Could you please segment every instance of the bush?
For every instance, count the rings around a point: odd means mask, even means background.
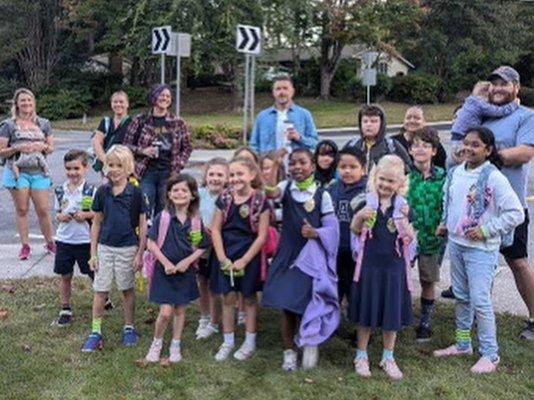
[[[192,140],[194,148],[201,148],[212,149],[216,148],[221,149],[230,149],[238,147],[241,142],[242,136],[242,131],[238,128],[233,128],[226,125],[210,125],[202,125],[192,129]]]
[[[138,86],[127,86],[122,89],[127,93],[129,100],[129,105],[130,109],[134,108],[143,107],[147,106],[147,97],[148,89],[144,87]]]
[[[73,118],[80,117],[89,110],[91,101],[91,96],[87,91],[71,90],[61,90],[56,93],[47,94],[39,97],[37,102],[38,110],[38,114],[43,117],[54,120]]]
[[[534,88],[524,86],[520,88],[520,91],[519,96],[521,100],[521,104],[528,107],[534,107]]]
[[[11,106],[11,102],[14,92],[17,88],[19,86],[17,82],[13,80],[3,79],[5,78],[0,78],[0,115],[6,115],[10,113]]]
[[[393,83],[389,97],[390,100],[406,103],[418,104],[431,103],[436,103],[438,100],[438,93],[440,85],[440,79],[432,75],[415,73],[410,75],[400,76],[393,78]]]
[[[331,94],[336,97],[343,97],[358,98],[363,94],[365,94],[365,90],[361,93],[362,86],[358,74],[359,64],[353,60],[345,60],[347,59],[341,61],[337,70],[331,83]]]

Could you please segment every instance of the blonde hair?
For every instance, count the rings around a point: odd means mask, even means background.
[[[227,172],[227,177],[228,179],[228,174],[229,164],[227,160],[221,157],[216,157],[209,160],[204,168],[204,171],[203,176],[201,182],[201,187],[206,187],[207,185],[207,174],[211,167],[216,166],[221,166],[225,168]]]
[[[377,193],[376,185],[376,181],[378,173],[383,170],[390,172],[395,172],[398,182],[399,180],[400,185],[396,193],[403,196],[407,195],[409,184],[408,177],[405,173],[405,165],[401,158],[392,154],[381,157],[376,166],[372,169],[370,173],[367,187],[370,192]]]
[[[491,84],[489,81],[479,81],[474,85],[472,93],[473,96],[485,98],[487,99],[488,95],[489,88]]]
[[[251,181],[251,187],[254,189],[263,189],[263,182],[261,172],[257,163],[256,163],[247,157],[236,157],[231,160],[228,165],[230,166],[231,164],[238,163],[244,166],[251,172],[255,174],[255,178]]]
[[[13,119],[15,119],[19,116],[19,112],[17,104],[20,95],[25,94],[29,95],[32,99],[34,104],[34,109],[32,114],[29,118],[33,121],[35,121],[37,117],[36,110],[36,99],[34,93],[30,90],[26,88],[18,88],[14,93],[13,99],[12,100],[11,115]]]
[[[118,159],[123,169],[129,177],[131,175],[134,173],[134,158],[132,153],[129,148],[123,145],[116,145],[118,144],[112,146],[106,153],[104,165],[103,169],[106,176],[108,172],[108,164],[110,158],[114,158]]]
[[[126,92],[122,90],[118,90],[113,93],[110,98],[110,102],[112,102],[115,97],[119,96],[123,96],[126,100],[127,103],[129,103],[129,98]]]

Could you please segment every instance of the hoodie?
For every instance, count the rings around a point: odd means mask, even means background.
[[[379,132],[372,146],[368,148],[362,136],[349,140],[342,149],[345,149],[355,147],[364,152],[367,157],[367,163],[366,167],[368,175],[372,169],[384,155],[391,154],[397,155],[404,161],[407,173],[411,169],[412,163],[407,150],[398,142],[390,138],[386,137],[386,119],[384,111],[378,105],[371,105],[361,109],[358,115],[358,123],[360,134],[361,136],[362,128],[363,111],[370,110],[376,111],[379,115],[381,120],[381,124]]]

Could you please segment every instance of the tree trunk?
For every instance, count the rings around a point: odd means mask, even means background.
[[[123,76],[123,58],[120,54],[114,53],[109,53],[109,69],[111,74]]]
[[[321,76],[320,93],[320,97],[324,99],[328,99],[330,97],[331,85],[332,80],[334,75],[329,69],[327,66],[321,66]]]

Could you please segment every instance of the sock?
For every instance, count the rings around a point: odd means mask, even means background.
[[[171,348],[179,348],[181,344],[181,340],[178,340],[172,339],[171,344]]]
[[[62,306],[62,310],[64,310],[71,311],[71,307],[70,304],[63,304]]]
[[[101,334],[101,330],[102,320],[101,318],[96,318],[98,319],[93,319],[92,324],[92,333],[96,333]]]
[[[355,359],[358,360],[364,360],[368,359],[368,354],[366,350],[363,350],[357,349]]]
[[[152,344],[157,347],[162,347],[163,341],[163,339],[154,338]]]
[[[233,347],[235,344],[234,337],[234,333],[232,332],[230,333],[224,333],[223,335],[225,344]]]
[[[534,318],[529,318],[528,321],[529,324],[533,324],[534,322]]]
[[[255,348],[256,348],[256,332],[252,333],[246,332],[245,343],[248,347]]]
[[[384,348],[383,350],[382,361],[382,362],[386,361],[390,361],[394,360],[393,351],[394,350],[389,350]]]
[[[134,330],[134,326],[132,325],[125,324],[123,329],[126,330]]]
[[[202,321],[210,321],[211,319],[211,318],[210,314],[205,314],[207,315],[201,315],[200,318],[199,322]]]
[[[470,330],[465,330],[457,329],[456,332],[456,336],[457,348],[460,350],[466,350],[470,348],[471,348],[471,343]]]
[[[430,329],[431,323],[431,319],[434,307],[434,300],[430,300],[423,298],[421,298],[421,318],[420,325]]]

